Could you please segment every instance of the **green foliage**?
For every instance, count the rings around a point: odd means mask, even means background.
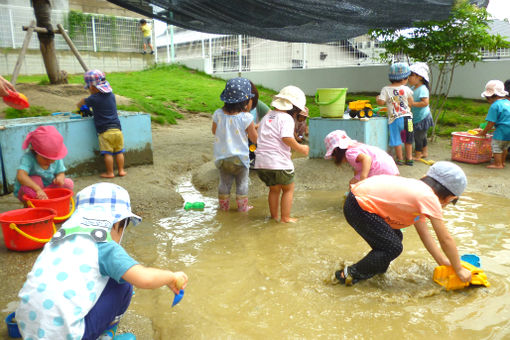
[[[21,110],[18,110],[10,107],[6,109],[5,110],[5,116],[7,119],[22,118],[32,117],[43,116],[47,116],[51,114],[48,110],[43,107],[39,106],[30,106],[29,108]]]
[[[68,34],[71,39],[74,39],[79,32],[83,35],[87,35],[88,24],[91,20],[92,16],[91,14],[85,14],[79,11],[72,10],[68,12],[67,22],[68,28]]]

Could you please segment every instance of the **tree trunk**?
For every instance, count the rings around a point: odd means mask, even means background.
[[[67,73],[64,71],[60,71],[56,55],[53,28],[51,24],[51,6],[48,0],[33,0],[33,6],[36,19],[36,26],[46,28],[50,33],[38,33],[38,37],[40,44],[40,48],[43,59],[48,77],[51,84],[57,84],[68,83],[67,78]]]

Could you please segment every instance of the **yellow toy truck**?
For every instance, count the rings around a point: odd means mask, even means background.
[[[363,118],[365,117],[370,118],[374,116],[374,112],[369,100],[355,100],[357,101],[353,101],[349,102],[348,106],[349,110],[349,114],[351,118]]]

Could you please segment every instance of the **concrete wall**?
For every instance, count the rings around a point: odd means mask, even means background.
[[[154,58],[150,55],[143,55],[139,53],[94,52],[84,52],[83,50],[80,54],[88,67],[91,68],[99,69],[105,72],[128,71],[133,71],[142,70],[154,64]],[[40,50],[28,50],[23,60],[20,75],[46,74],[46,72]],[[72,52],[68,51],[57,51],[57,57],[61,71],[64,70],[71,74],[84,73],[83,69]],[[0,74],[5,75],[12,75],[19,54],[19,50],[3,49],[0,52]]]
[[[98,13],[106,15],[117,16],[131,17],[140,18],[144,18],[139,13],[133,12],[121,7],[104,0],[68,0],[68,5],[70,10],[74,10],[79,11],[86,13]]]
[[[283,87],[291,84],[299,87],[308,95],[315,95],[316,88],[340,88],[347,87],[349,92],[379,92],[382,87],[389,83],[387,79],[388,65],[352,65],[350,66],[321,69],[316,69],[242,72],[242,76],[250,79],[256,84],[279,91]],[[450,95],[467,98],[481,99],[480,95],[487,81],[494,79],[499,79],[503,81],[510,78],[510,59],[501,59],[503,60],[486,61],[475,64],[469,64],[456,68]],[[207,70],[207,64],[200,58],[180,61],[180,63],[191,68]],[[239,76],[237,72],[215,73],[215,77],[226,79]]]

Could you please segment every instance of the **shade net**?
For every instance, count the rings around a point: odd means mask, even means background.
[[[417,21],[446,19],[450,13],[453,0],[107,0],[110,2],[145,16],[153,18],[187,29],[209,33],[222,34],[244,34],[272,40],[319,43],[342,40],[362,35],[375,28],[407,28]]]

